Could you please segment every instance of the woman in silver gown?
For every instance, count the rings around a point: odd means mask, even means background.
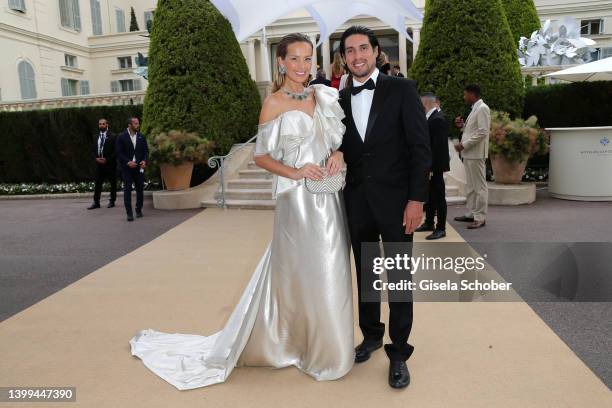
[[[304,178],[320,179],[324,173],[318,164],[340,146],[345,128],[341,121],[344,115],[338,103],[338,90],[317,84],[306,88],[313,47],[308,38],[298,33],[284,37],[278,47],[277,58],[281,74],[275,83],[276,92],[264,102],[254,154],[257,164],[274,173],[273,185],[276,202],[273,238],[258,264],[239,302],[222,330],[210,336],[160,332],[150,329],[140,331],[130,342],[132,355],[139,357],[150,370],[181,390],[224,382],[236,366],[296,367],[317,380],[332,380],[344,376],[352,367],[354,361],[353,314],[348,232],[341,194],[314,194],[305,189]],[[330,174],[339,171],[334,162],[329,168]]]

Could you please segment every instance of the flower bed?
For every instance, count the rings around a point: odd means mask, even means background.
[[[0,184],[0,195],[23,195],[46,194],[83,193],[93,192],[95,187],[95,182],[74,182],[70,183],[61,183],[57,184],[39,183]],[[161,184],[155,181],[147,180],[144,187],[145,190],[161,190]],[[103,185],[103,191],[110,191],[110,185],[108,182]],[[118,181],[118,191],[123,191],[123,183]]]

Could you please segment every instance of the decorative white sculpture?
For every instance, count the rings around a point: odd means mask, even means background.
[[[530,38],[520,37],[518,51],[520,64],[524,67],[569,65],[585,63],[591,61],[591,53],[595,51],[592,47],[597,43],[589,38],[581,37],[581,31],[579,23],[574,19],[570,17],[565,17],[559,26],[559,31],[555,33],[552,29],[550,20],[546,21],[540,30],[533,32]]]

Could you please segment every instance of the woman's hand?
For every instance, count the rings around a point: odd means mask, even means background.
[[[340,151],[334,151],[327,161],[327,169],[329,176],[333,176],[339,172],[340,172],[342,168],[344,163],[343,158],[343,153]]]
[[[315,164],[311,163],[307,163],[307,164],[300,168],[296,169],[295,178],[293,179],[298,180],[304,178],[312,180],[322,180],[324,176],[324,170],[319,166]]]

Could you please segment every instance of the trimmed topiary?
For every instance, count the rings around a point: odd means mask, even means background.
[[[208,0],[160,0],[155,11],[155,22],[152,26],[148,67],[149,83],[143,109],[143,132],[149,137],[173,130],[182,130],[195,133],[215,143],[215,152],[226,154],[234,143],[244,141],[255,134],[260,106],[260,97],[255,83],[251,78],[242,52],[229,23]]]
[[[533,32],[537,30],[542,26],[535,6],[533,0],[502,0],[502,4],[512,33],[513,34],[514,44],[517,44],[521,36],[529,38]]]
[[[130,32],[136,31],[140,31],[136,17],[134,8],[132,7],[131,6],[130,19]]]
[[[428,0],[426,4],[420,43],[417,55],[411,70],[411,77],[417,81],[419,90],[423,92],[433,92],[441,98],[442,107],[450,120],[460,115],[465,116],[470,111],[463,101],[463,89],[467,84],[477,83],[481,86],[483,99],[492,109],[507,112],[513,117],[521,113],[524,93],[516,45],[514,41],[500,0]]]

